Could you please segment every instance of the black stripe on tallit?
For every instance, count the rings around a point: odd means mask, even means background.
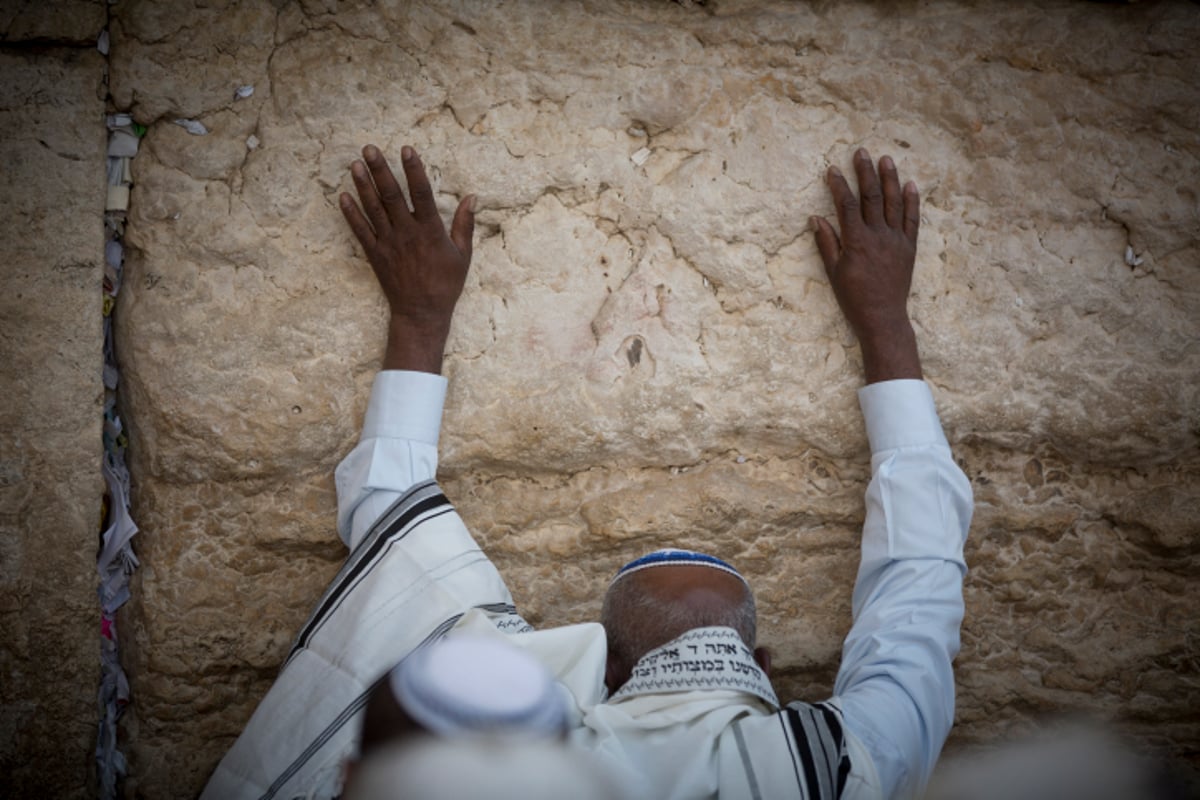
[[[514,604],[508,603],[488,603],[478,605],[473,607],[483,611],[495,614],[506,614],[517,615],[517,610]]]
[[[803,791],[804,781],[801,775],[799,764],[797,760],[796,745],[793,737],[785,714],[782,712],[776,715],[779,720],[783,733],[784,739],[791,757],[793,768],[798,787]]]
[[[840,750],[840,757],[837,770],[836,790],[838,798],[842,795],[847,781],[851,766],[850,758],[846,752],[845,741],[840,716],[837,710],[823,703],[814,705],[821,713],[832,735]]]
[[[448,499],[440,491],[423,499],[415,499],[419,493],[430,486],[431,481],[418,485],[396,501],[390,509],[382,515],[375,528],[368,532],[363,544],[352,556],[333,581],[314,612],[301,630],[283,665],[284,669],[298,652],[306,647],[308,643],[330,614],[337,609],[355,583],[371,571],[391,542],[400,540],[409,532],[405,529],[418,517],[440,507],[452,510]],[[405,503],[411,503],[411,507],[401,508]]]
[[[733,731],[746,778],[747,786],[751,800],[762,800],[757,778],[741,726],[741,721],[739,720],[733,723]]]
[[[314,739],[300,756],[273,782],[266,792],[261,796],[260,800],[271,800],[277,793],[313,755],[319,751],[328,741],[334,735],[365,706],[372,687],[368,687],[365,691],[355,698],[325,729],[318,737]]]
[[[785,730],[790,728],[789,749],[794,748],[803,767],[803,781],[797,771],[797,779],[805,796],[813,800],[835,800],[842,795],[851,765],[846,751],[844,735],[839,713],[836,708],[822,704],[792,703],[779,714],[787,719]]]
[[[306,648],[313,638],[359,585],[371,575],[376,566],[383,562],[392,548],[406,537],[416,526],[454,512],[452,507],[445,505],[434,513],[428,513],[409,525],[397,529],[389,529],[387,535],[380,537],[376,543],[372,543],[372,551],[369,555],[369,560],[358,562],[342,581],[338,582],[337,591],[322,599],[319,610],[320,618],[314,616],[302,634],[304,638],[298,641],[284,666],[285,668],[295,654]]]
[[[298,757],[282,772],[259,800],[271,800],[282,787],[334,736],[363,708],[370,693],[372,686],[358,696],[330,722],[322,732],[316,736]],[[458,621],[463,615],[457,614],[448,618],[438,625],[413,651],[423,648],[445,635]]]
[[[822,797],[820,782],[813,756],[812,746],[805,733],[803,722],[800,716],[800,712],[793,708],[789,707],[784,709],[795,746],[795,751],[798,755],[803,768],[805,796],[811,800],[815,800]]]

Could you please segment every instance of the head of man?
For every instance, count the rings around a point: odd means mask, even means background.
[[[372,761],[378,754],[431,739],[459,741],[494,739],[509,742],[561,741],[567,732],[566,706],[548,670],[530,654],[499,637],[481,637],[466,633],[449,636],[413,652],[371,686],[363,716],[358,758],[350,758],[344,765],[343,779],[348,791],[361,784],[361,765]],[[393,796],[369,793],[352,795],[358,797]]]
[[[385,744],[432,735],[443,738],[459,738],[477,735],[500,735],[508,738],[553,739],[564,736],[566,728],[566,710],[549,671],[529,653],[499,638],[462,634],[451,636],[415,651],[377,682],[370,691],[363,718],[360,753],[364,757]]]
[[[645,654],[695,628],[720,626],[734,629],[769,676],[770,656],[766,648],[756,648],[756,610],[753,594],[745,580],[734,568],[712,556],[680,550],[659,550],[625,565],[610,585],[604,600],[601,618],[608,639],[608,655],[605,681],[611,695],[627,682],[635,665]]]

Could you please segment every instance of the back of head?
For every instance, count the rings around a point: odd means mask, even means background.
[[[745,581],[732,567],[712,557],[687,551],[666,550],[653,553],[626,565],[610,585],[604,600],[601,617],[608,641],[610,663],[618,676],[609,687],[614,690],[626,680],[639,659],[648,652],[696,628],[718,626],[734,628],[749,649],[754,649],[756,637],[756,611],[753,595]]]

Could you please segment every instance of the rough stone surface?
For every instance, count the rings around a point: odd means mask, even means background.
[[[868,457],[854,396],[862,366],[805,228],[808,213],[833,214],[821,176],[827,164],[847,166],[853,146],[891,153],[923,190],[922,232],[911,309],[947,433],[976,490],[955,748],[1020,733],[1046,715],[1082,709],[1195,768],[1200,755],[1197,562],[1200,557],[1200,138],[1200,17],[1191,3],[1100,4],[659,2],[259,3],[123,2],[113,7],[112,96],[151,129],[135,165],[129,274],[119,310],[142,562],[131,616],[136,718],[130,722],[137,792],[153,798],[196,790],[269,685],[288,642],[344,554],[333,533],[332,468],[353,444],[382,347],[383,301],[335,206],[351,160],[368,140],[393,153],[412,142],[426,157],[446,211],[467,191],[481,195],[474,264],[449,347],[450,392],[442,443],[442,481],[533,622],[548,625],[595,618],[604,582],[622,560],[666,543],[706,548],[741,565],[759,592],[762,640],[774,646],[782,695],[819,698],[830,690],[848,617]],[[198,118],[212,133],[193,137],[173,119]]]
[[[103,121],[103,58],[94,51],[40,46],[37,50],[0,50],[0,215],[5,233],[0,249],[4,289],[0,296],[0,359],[5,395],[0,422],[0,795],[7,797],[89,797],[96,730],[100,643],[96,556],[102,497],[102,294],[105,131]]]
[[[94,45],[107,20],[106,0],[3,0],[0,4],[0,42],[15,43],[46,43],[58,46],[66,44],[75,45]]]

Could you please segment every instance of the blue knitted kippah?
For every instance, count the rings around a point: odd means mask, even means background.
[[[663,566],[702,566],[722,570],[736,577],[744,583],[745,579],[733,566],[711,555],[687,550],[667,548],[655,551],[625,564],[617,573],[613,579],[612,584],[630,574],[648,568]]]

